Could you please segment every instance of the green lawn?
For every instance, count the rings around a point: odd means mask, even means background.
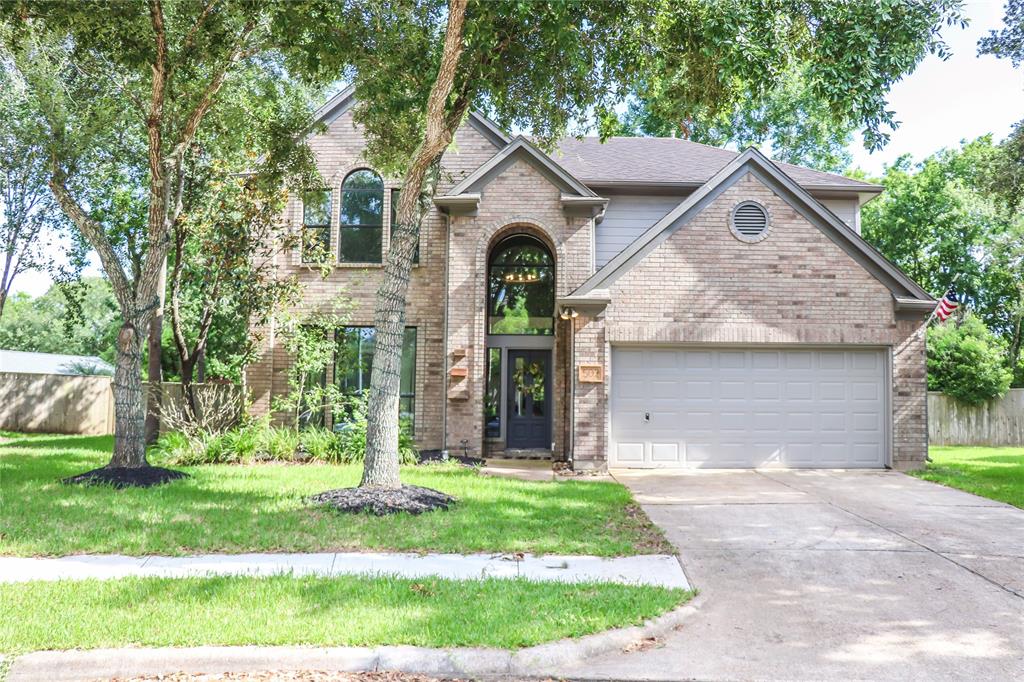
[[[932,461],[925,470],[913,473],[918,477],[960,489],[981,496],[1024,508],[1024,447],[980,447],[958,446],[933,446],[928,450]]]
[[[380,518],[367,515],[345,515],[305,506],[302,497],[328,489],[358,484],[361,468],[352,466],[267,464],[251,466],[219,465],[181,468],[193,477],[151,489],[116,490],[106,487],[64,486],[58,479],[106,464],[113,445],[110,437],[48,436],[27,438],[7,433],[13,439],[0,442],[0,554],[25,556],[104,553],[176,555],[207,552],[290,551],[324,551],[365,548],[414,551],[567,553],[606,556],[673,551],[621,485],[602,482],[530,482],[493,478],[459,466],[404,468],[404,482],[435,488],[456,496],[460,500],[453,510],[414,517],[406,515]]]
[[[351,577],[322,578],[277,576],[262,578],[134,578],[104,581],[46,582],[0,585],[0,652],[18,653],[36,650],[135,646],[269,645],[364,646],[402,644],[436,647],[462,646],[523,647],[565,637],[576,637],[615,627],[636,624],[671,609],[693,596],[684,590],[597,583],[578,585],[494,579],[466,581]]]

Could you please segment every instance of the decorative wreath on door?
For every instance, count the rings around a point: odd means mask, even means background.
[[[516,391],[520,393],[525,393],[529,390],[534,401],[543,401],[544,397],[544,370],[540,363],[534,362],[529,364],[525,364],[513,372],[513,381]],[[532,381],[528,388],[526,381],[528,376]]]

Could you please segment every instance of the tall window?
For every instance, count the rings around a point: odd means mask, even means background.
[[[371,327],[346,327],[339,330],[337,336],[338,345],[335,361],[335,377],[340,389],[345,392],[355,393],[369,390],[375,341],[375,329]],[[417,336],[415,327],[406,327],[404,331],[402,362],[400,377],[400,401],[399,405],[400,417],[409,420],[411,427],[415,411],[416,348]]]
[[[319,262],[330,256],[330,232],[331,194],[329,190],[319,190],[304,193],[303,198],[302,262]]]
[[[339,221],[339,258],[340,262],[381,263],[382,249],[383,211],[384,186],[380,176],[367,168],[350,173],[345,179],[342,185]]]
[[[550,253],[543,243],[528,235],[515,235],[500,242],[492,251],[488,271],[488,333],[493,334],[532,335],[552,335],[554,327],[554,304],[555,282],[554,263]]]
[[[501,429],[501,416],[500,412],[501,398],[501,370],[502,348],[487,348],[487,370],[484,401],[485,438],[499,438]]]
[[[397,225],[397,209],[401,194],[401,190],[392,188],[390,198],[390,233],[393,237],[396,225]],[[413,256],[413,263],[419,263],[419,244],[418,244]]]

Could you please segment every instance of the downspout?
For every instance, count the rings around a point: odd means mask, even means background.
[[[574,469],[574,445],[575,425],[574,416],[576,387],[575,358],[575,319],[571,317],[568,321],[570,339],[569,344],[569,359],[567,368],[569,377],[568,434],[567,443],[568,447],[567,458],[567,464]]]
[[[444,296],[443,319],[443,351],[444,357],[442,383],[442,450],[448,450],[447,439],[447,412],[449,371],[449,346],[448,328],[449,310],[450,256],[451,216],[444,212],[446,234],[444,260]]]

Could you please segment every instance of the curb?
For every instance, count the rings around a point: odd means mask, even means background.
[[[237,647],[157,648],[134,648],[36,652],[17,657],[12,662],[6,682],[75,682],[116,677],[169,674],[174,672],[205,673],[241,672],[276,670],[318,670],[334,672],[354,672],[383,670],[439,675],[488,676],[547,674],[597,656],[620,650],[638,641],[667,635],[698,610],[702,600],[698,594],[686,604],[639,625],[610,630],[574,639],[564,639],[515,651],[489,648],[462,648],[440,649],[413,646],[335,647],[330,648],[241,646]]]

